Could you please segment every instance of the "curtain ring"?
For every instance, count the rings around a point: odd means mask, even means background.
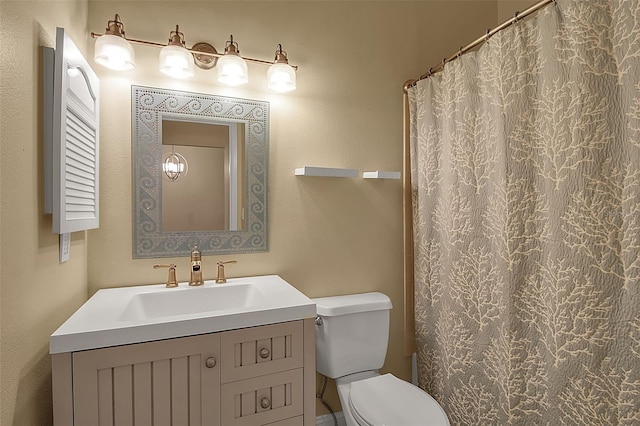
[[[519,16],[520,12],[518,11],[516,11],[514,15],[514,23],[517,23],[519,20]]]
[[[490,37],[491,30],[490,28],[486,30],[485,38],[485,42],[487,42]]]
[[[462,56],[462,51],[463,47],[461,45],[456,56],[458,58],[460,58],[461,54]]]
[[[430,67],[427,74],[427,77],[430,77],[432,74],[432,67]]]

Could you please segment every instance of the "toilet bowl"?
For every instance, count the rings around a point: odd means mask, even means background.
[[[375,292],[313,299],[317,306],[316,335],[317,371],[324,375],[335,379],[347,426],[449,426],[449,422],[443,409],[428,393],[413,385],[390,374],[380,375],[378,371],[384,363],[388,343],[389,311],[392,307],[390,299],[384,294]]]
[[[443,409],[430,395],[419,388],[390,374],[384,374],[351,383],[347,392],[349,414],[359,426],[387,425],[392,426],[400,425],[413,426],[423,425],[438,426],[450,426],[447,417]]]

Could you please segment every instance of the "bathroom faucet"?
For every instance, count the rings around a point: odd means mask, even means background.
[[[201,252],[199,251],[198,246],[195,246],[191,253],[191,266],[190,275],[189,286],[198,286],[203,285],[202,271],[201,258]]]
[[[217,283],[226,283],[227,281],[226,277],[225,276],[224,265],[226,264],[230,264],[237,263],[237,260],[232,260],[230,261],[218,261],[217,264],[217,277],[215,281]]]
[[[168,268],[169,270],[168,277],[166,285],[167,288],[171,288],[178,287],[178,285],[176,277],[176,265],[174,264],[157,264],[152,266],[154,269],[163,268]]]

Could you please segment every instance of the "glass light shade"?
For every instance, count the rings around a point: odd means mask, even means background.
[[[296,89],[296,74],[294,68],[286,63],[273,63],[267,71],[268,88],[275,91],[282,92],[288,92]]]
[[[100,36],[96,41],[94,60],[99,64],[114,70],[128,70],[135,68],[135,53],[130,43],[122,37],[108,34]]]
[[[188,172],[188,165],[185,157],[178,153],[172,152],[165,159],[162,165],[163,171],[169,180],[173,182],[177,180],[178,178],[186,176]]]
[[[226,54],[223,56],[218,58],[216,66],[217,68],[217,80],[225,85],[234,86],[247,83],[248,81],[248,71],[246,61],[239,56],[232,54]]]
[[[192,55],[188,50],[183,47],[174,45],[167,45],[161,49],[159,56],[159,68],[161,72],[175,78],[188,78],[194,76],[194,60]]]

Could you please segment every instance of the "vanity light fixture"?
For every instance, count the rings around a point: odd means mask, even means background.
[[[184,156],[174,151],[174,146],[172,146],[172,152],[165,159],[162,165],[163,171],[169,180],[173,182],[184,176],[188,173],[188,164]]]
[[[135,68],[135,53],[132,46],[125,37],[124,25],[120,20],[120,16],[116,14],[114,20],[109,20],[105,33],[96,40],[94,59],[97,63],[114,70],[127,70]]]
[[[239,54],[239,50],[237,42],[234,42],[233,35],[230,35],[230,40],[226,42],[226,45],[224,55],[217,60],[217,80],[222,83],[231,86],[235,86],[247,83],[248,81],[248,71],[246,62]]]
[[[270,66],[267,73],[268,87],[274,91],[283,92],[288,92],[296,89],[296,74],[294,68],[289,64],[286,52],[282,50],[281,44],[278,44],[273,65]]]
[[[172,77],[179,78],[188,78],[194,76],[194,59],[191,53],[185,47],[184,35],[179,30],[179,26],[176,24],[176,30],[170,32],[169,41],[167,45],[160,50],[159,57],[159,70],[163,73]]]
[[[233,35],[227,42],[223,53],[219,53],[211,44],[204,42],[195,43],[190,49],[186,47],[184,34],[180,32],[178,24],[175,31],[171,31],[168,44],[125,38],[124,25],[116,13],[114,20],[109,20],[105,34],[91,33],[92,38],[97,38],[95,48],[95,61],[108,68],[116,70],[127,70],[135,67],[135,55],[131,44],[137,44],[162,48],[159,57],[159,66],[161,72],[176,78],[187,78],[194,75],[194,66],[206,70],[216,67],[217,81],[230,86],[234,86],[246,83],[248,79],[247,62],[251,62],[270,65],[267,74],[268,88],[281,92],[287,92],[296,89],[296,74],[297,66],[289,64],[286,52],[282,50],[282,46],[278,44],[274,61],[268,61],[240,56],[238,43],[233,40]]]

